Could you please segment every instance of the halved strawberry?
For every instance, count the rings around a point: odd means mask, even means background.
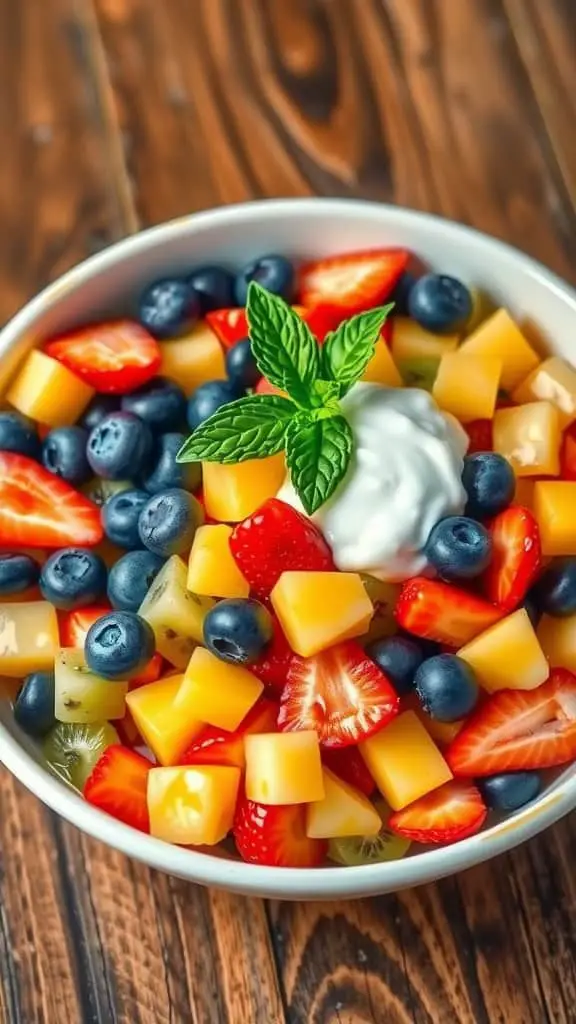
[[[493,450],[493,444],[492,421],[487,419],[479,419],[465,424],[464,428],[469,438],[468,454]]]
[[[278,712],[278,704],[262,697],[248,713],[233,733],[214,726],[205,725],[178,761],[179,765],[214,765],[235,766],[241,768],[245,767],[244,738],[249,734],[276,731]]]
[[[110,603],[85,607],[68,612],[59,613],[59,623],[60,639],[62,647],[83,647],[89,629],[98,619],[112,610]]]
[[[90,803],[128,825],[145,832],[149,832],[149,818],[147,802],[147,792],[148,774],[153,765],[145,757],[120,745],[113,745],[107,748],[90,775],[84,787],[84,797]]]
[[[573,423],[564,431],[561,448],[560,459],[560,477],[564,480],[572,481],[576,480],[576,423]]]
[[[282,731],[316,730],[321,744],[329,748],[346,747],[357,744],[381,728],[397,714],[399,709],[399,698],[387,677],[356,642],[348,641],[337,645],[309,658],[294,657],[291,663],[285,688],[282,694],[278,725]]]
[[[238,566],[255,594],[260,597],[267,597],[284,571],[333,571],[335,567],[329,547],[319,530],[308,518],[277,498],[268,499],[250,516],[235,526],[230,539],[230,548]]]
[[[142,385],[154,376],[160,366],[161,352],[156,340],[137,322],[125,319],[91,325],[75,330],[50,342],[46,347],[46,354],[61,362],[83,380],[101,393],[124,394]]]
[[[250,665],[250,671],[264,683],[272,695],[280,696],[285,685],[289,667],[294,656],[293,652],[275,616],[271,613],[273,624],[273,636],[271,641],[265,648],[259,659]]]
[[[530,691],[518,690],[502,690],[493,695],[468,719],[444,755],[456,776],[484,776],[508,771],[535,770],[564,764],[576,759],[576,676],[565,669],[552,669],[549,679],[539,687]]]
[[[395,610],[395,617],[400,626],[416,636],[452,646],[464,645],[504,616],[503,611],[471,593],[446,583],[421,577],[414,577],[403,585]]]
[[[264,805],[249,800],[243,795],[237,806],[233,830],[233,834],[238,851],[245,861],[261,865],[300,868],[320,866],[326,858],[327,841],[307,838],[305,804],[277,806]]]
[[[511,506],[495,517],[489,525],[493,548],[491,561],[483,576],[483,589],[488,599],[496,604],[505,612],[511,612],[520,604],[535,579],[541,564],[541,551],[539,527],[534,515],[526,508],[518,506]]]
[[[234,344],[248,336],[248,324],[245,307],[225,308],[206,313],[206,321],[214,332],[223,346],[227,348],[233,347]]]
[[[360,791],[370,798],[375,789],[375,783],[366,765],[357,748],[353,747],[344,748],[324,749],[322,753],[322,760],[326,767],[341,779]]]
[[[71,545],[89,547],[99,544],[103,537],[103,531],[99,508],[62,479],[46,470],[36,462],[24,456],[6,451],[0,451],[0,545],[57,548]]]
[[[413,841],[425,844],[447,844],[461,840],[479,831],[483,824],[487,815],[487,809],[477,788],[472,783],[458,780],[454,780],[425,795],[403,809],[392,814],[388,822],[388,827],[395,833]]]
[[[345,311],[339,308],[331,308],[320,306],[305,311],[302,315],[302,319],[306,322],[311,332],[321,345],[327,334],[336,329],[345,317]]]
[[[409,258],[408,251],[400,249],[375,249],[344,254],[309,263],[302,267],[299,277],[300,298],[303,305],[310,308],[321,307],[343,310],[349,316],[382,303],[389,297],[406,266]]]

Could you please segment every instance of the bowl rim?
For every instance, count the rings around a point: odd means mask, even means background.
[[[536,835],[576,807],[576,775],[556,782],[547,792],[503,822],[454,845],[427,850],[407,859],[368,865],[302,869],[259,866],[173,845],[138,832],[86,803],[81,796],[37,763],[0,721],[0,761],[28,789],[54,811],[92,837],[153,868],[196,882],[250,895],[297,899],[353,898],[395,890],[426,883],[480,863],[509,850]],[[166,241],[234,223],[249,224],[255,219],[271,221],[314,213],[333,218],[354,216],[383,218],[388,229],[403,225],[441,230],[460,240],[511,262],[565,300],[576,311],[576,290],[532,257],[502,241],[470,227],[433,214],[367,200],[307,197],[303,198],[258,200],[197,212],[174,219],[118,241],[69,270],[27,303],[0,332],[0,359],[43,312],[57,304],[61,297],[104,271]]]

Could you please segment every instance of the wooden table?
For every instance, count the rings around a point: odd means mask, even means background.
[[[321,194],[371,197],[444,213],[513,242],[576,281],[576,108],[575,71],[576,5],[564,0],[0,0],[0,320],[5,320],[30,294],[86,255],[140,227],[208,206],[262,196]],[[409,1024],[566,1024],[576,1021],[575,823],[567,820],[515,853],[437,885],[365,902],[309,905],[267,904],[190,886],[147,870],[63,825],[4,773],[0,775],[0,1020],[5,1024],[82,1024],[90,1022],[138,1024]]]

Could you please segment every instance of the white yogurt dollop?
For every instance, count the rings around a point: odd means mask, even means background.
[[[337,567],[343,571],[360,571],[387,581],[400,581],[421,573],[428,568],[423,548],[432,528],[440,518],[463,511],[466,497],[461,481],[463,459],[469,441],[465,431],[453,417],[440,411],[432,397],[422,389],[388,388],[376,384],[358,383],[342,400],[342,409],[353,430],[355,448],[347,475],[331,499],[312,517],[330,544]],[[286,481],[278,494],[279,498],[301,511],[302,506],[290,482]]]

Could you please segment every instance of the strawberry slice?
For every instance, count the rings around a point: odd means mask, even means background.
[[[233,347],[235,343],[247,337],[249,330],[245,307],[225,308],[206,313],[206,321],[214,332],[223,346],[227,348]]]
[[[153,765],[143,756],[120,745],[113,745],[107,748],[90,775],[84,787],[84,797],[90,803],[128,825],[145,832],[150,831],[147,801],[148,774]]]
[[[414,577],[403,585],[395,609],[395,617],[401,627],[416,636],[452,646],[462,646],[503,617],[503,611],[479,597],[449,584],[421,577]]]
[[[560,455],[560,476],[563,480],[572,481],[576,480],[576,423],[573,423],[564,431]]]
[[[301,301],[306,308],[329,307],[335,310],[343,310],[349,316],[380,304],[390,296],[408,262],[409,254],[405,249],[382,249],[348,253],[309,263],[302,267],[299,280]]]
[[[387,677],[355,641],[341,643],[310,658],[293,657],[282,696],[278,724],[282,731],[316,730],[321,744],[329,748],[339,748],[357,744],[385,725],[398,713],[400,700]]]
[[[270,806],[251,801],[244,796],[240,798],[236,811],[233,833],[237,848],[242,858],[248,862],[262,865],[299,868],[316,867],[325,861],[328,843],[324,840],[307,838],[305,805]]]
[[[454,774],[458,776],[482,776],[511,771],[541,769],[564,764],[576,759],[576,676],[567,670],[560,668],[552,670],[548,680],[534,690],[505,690],[495,693],[472,715],[449,746],[445,756]]]
[[[306,310],[302,315],[302,319],[306,322],[311,332],[321,345],[329,332],[336,329],[345,317],[345,311],[338,308],[330,308],[322,306]]]
[[[388,826],[393,832],[403,837],[419,843],[444,845],[461,840],[479,831],[487,817],[487,809],[477,788],[469,782],[456,780],[447,783],[390,816]]]
[[[74,331],[50,342],[46,347],[46,354],[61,362],[79,377],[101,393],[124,394],[144,384],[154,376],[160,366],[161,358],[160,348],[154,338],[138,323],[125,319],[91,325]]]
[[[335,567],[329,547],[319,530],[308,518],[277,498],[268,499],[250,516],[235,526],[230,539],[230,547],[237,564],[257,597],[268,597],[283,571],[334,571]]]
[[[375,783],[366,765],[357,748],[353,747],[343,748],[325,749],[322,753],[322,760],[326,767],[341,779],[369,797],[374,793]]]
[[[46,470],[36,462],[24,456],[6,451],[0,451],[0,545],[51,548],[74,546],[93,547],[101,542],[103,534],[99,508],[62,479]]]
[[[278,714],[278,704],[262,697],[248,713],[233,733],[217,727],[205,725],[178,761],[179,765],[221,765],[245,768],[244,739],[246,735],[256,733],[275,732]]]
[[[492,421],[487,419],[479,419],[466,424],[464,428],[469,438],[468,454],[493,450],[493,444]]]
[[[59,613],[59,626],[61,646],[74,648],[83,647],[88,631],[97,620],[112,610],[111,604],[103,604],[80,608],[72,611]]]
[[[541,564],[541,551],[539,527],[534,515],[526,508],[518,506],[511,506],[495,517],[490,524],[489,531],[492,539],[493,551],[491,561],[483,576],[483,589],[488,599],[496,604],[506,613],[514,610],[521,602],[535,579]]]
[[[267,645],[259,659],[250,665],[250,671],[264,683],[273,696],[279,697],[285,685],[288,673],[294,654],[275,616],[271,613],[273,624],[273,636],[271,642]]]

